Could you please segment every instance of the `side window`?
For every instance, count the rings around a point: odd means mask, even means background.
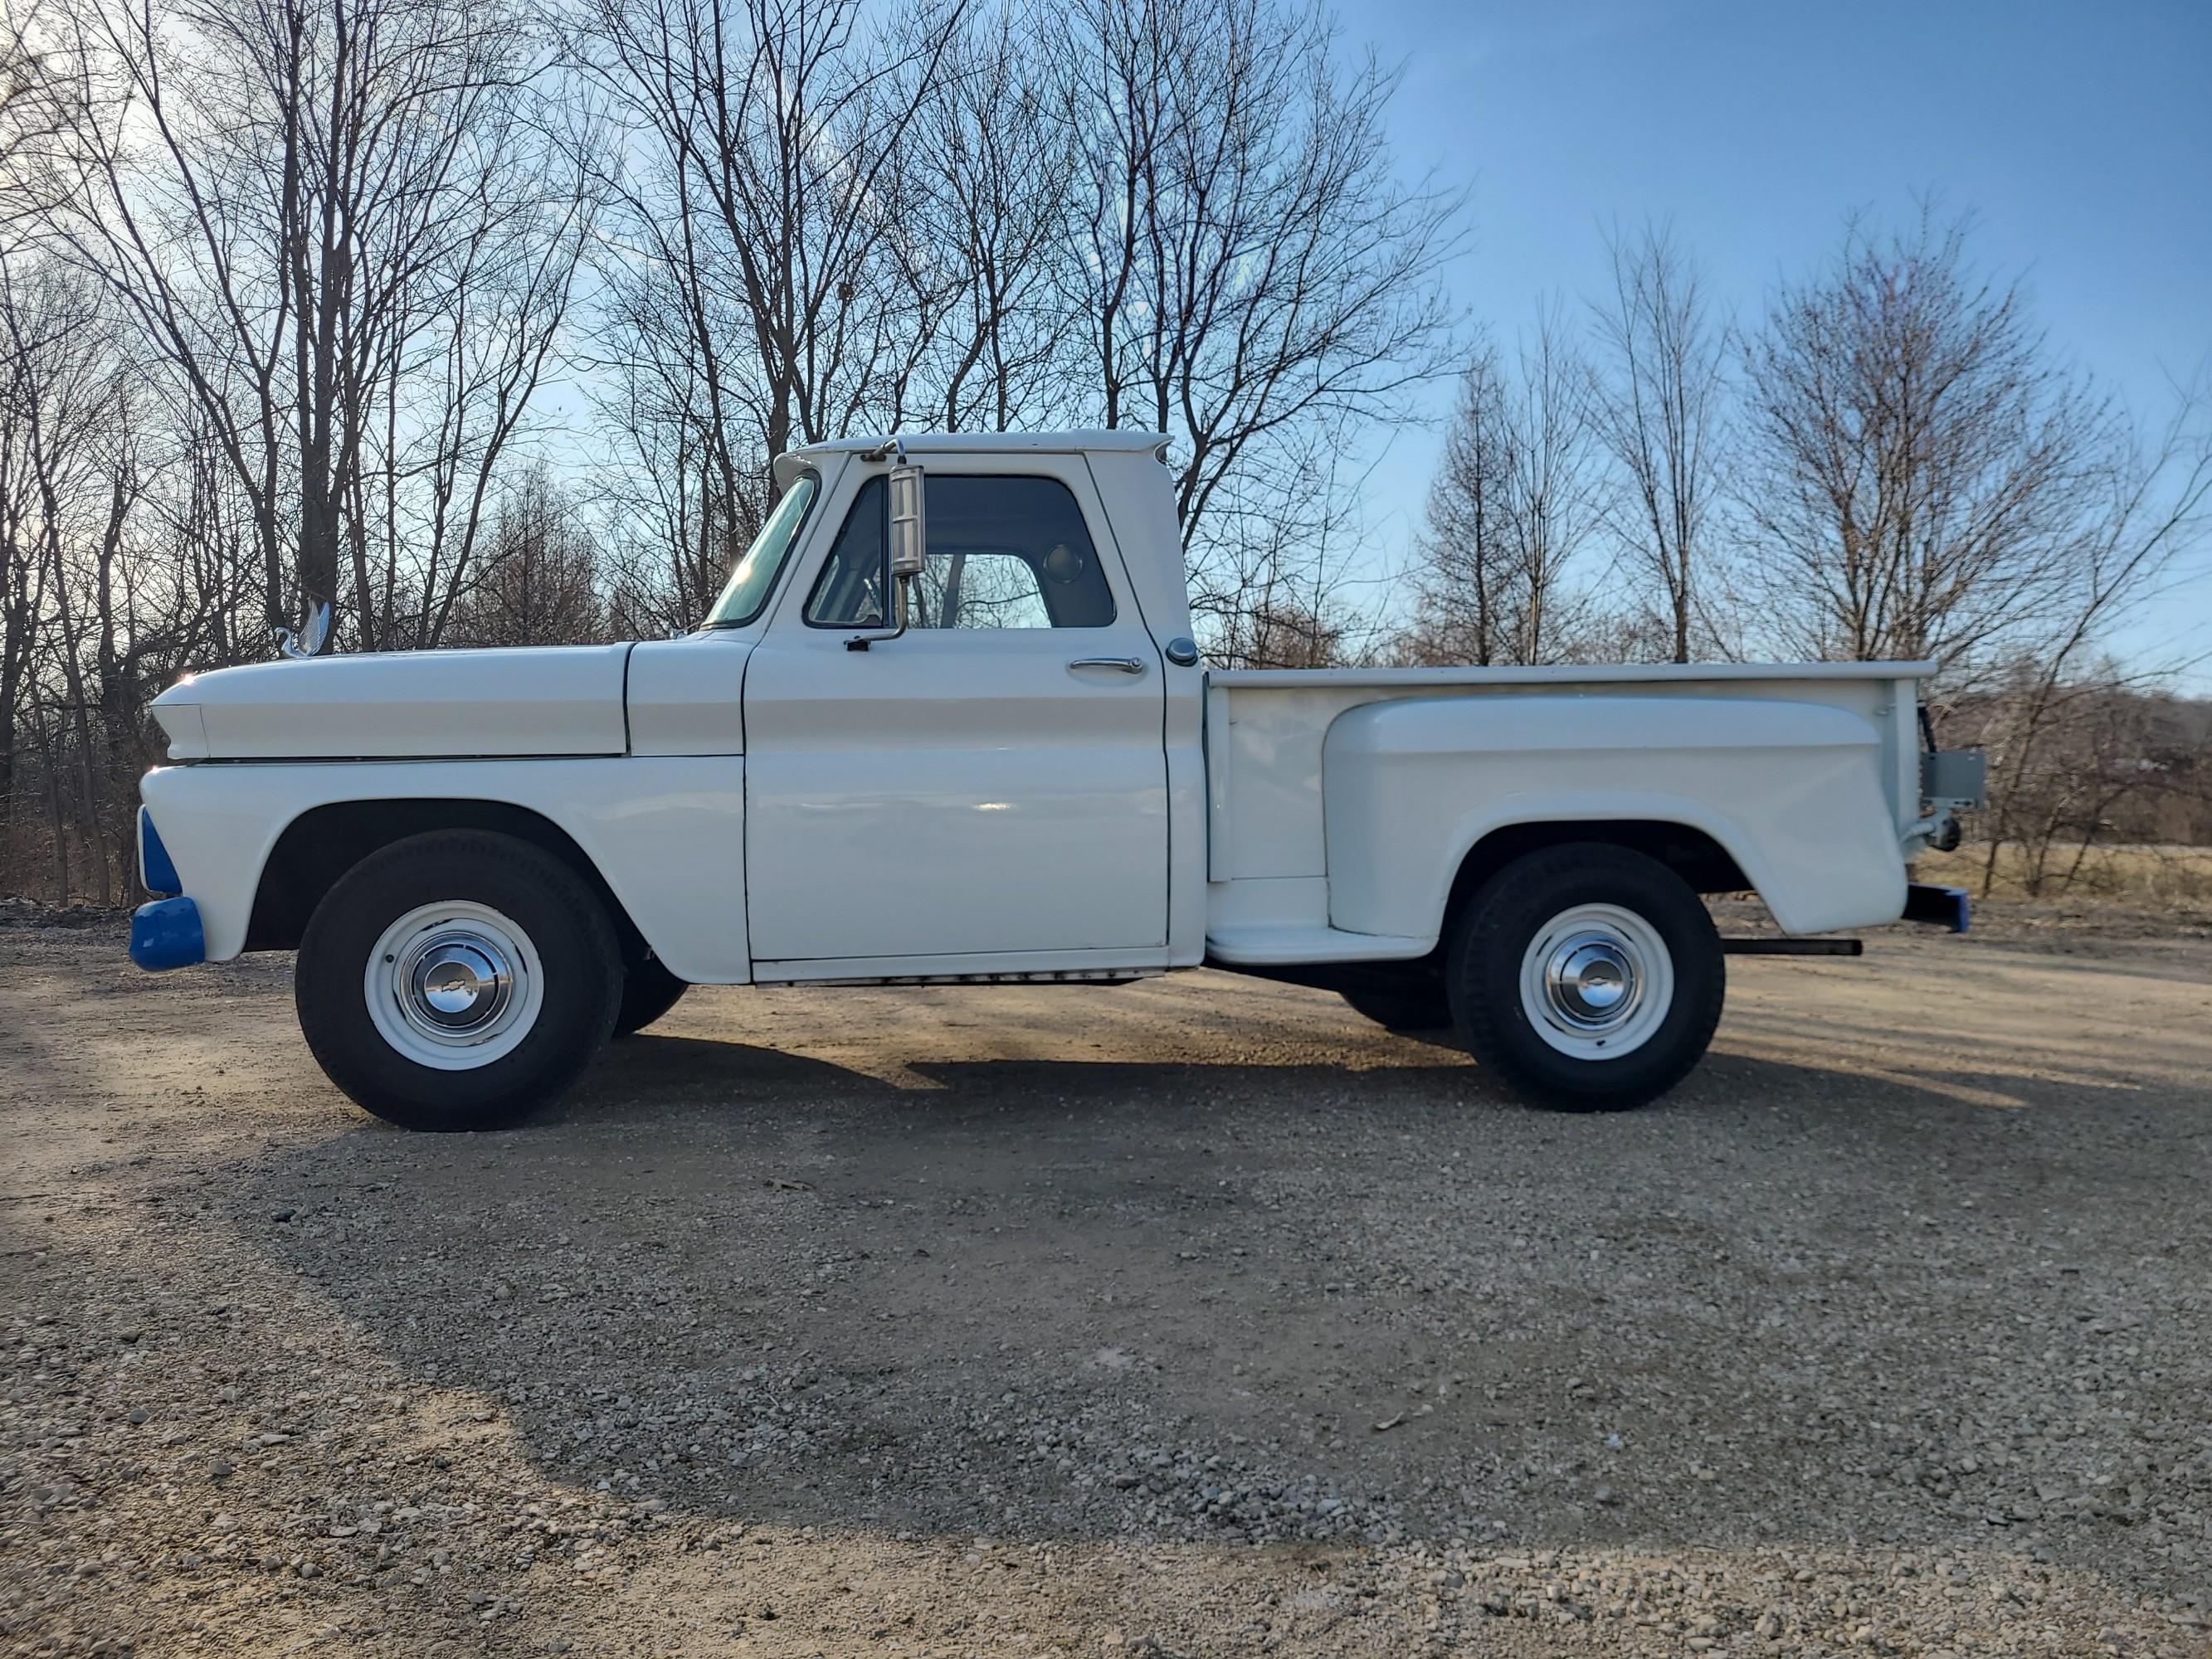
[[[808,623],[819,626],[878,628],[884,625],[883,595],[887,576],[887,485],[880,475],[864,484],[841,528],[803,613]]]
[[[1075,497],[1060,481],[1046,477],[945,474],[931,471],[927,479],[927,561],[910,594],[909,628],[975,630],[1107,627],[1116,615],[1111,592]],[[806,622],[822,627],[878,627],[885,625],[887,486],[880,476],[866,482],[854,502],[805,609]]]

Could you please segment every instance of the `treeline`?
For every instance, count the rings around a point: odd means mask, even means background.
[[[2211,472],[2195,400],[2148,440],[2044,347],[2017,294],[1973,277],[1958,232],[1928,224],[1890,240],[1852,228],[1833,264],[1739,326],[1663,232],[1615,239],[1613,288],[1500,344],[1456,316],[1443,279],[1469,228],[1461,192],[1406,173],[1386,137],[1393,74],[1293,0],[24,0],[0,24],[0,890],[128,899],[136,779],[160,754],[145,703],[180,672],[269,655],[272,630],[330,603],[340,650],[647,637],[696,620],[768,505],[769,457],[807,441],[921,428],[1141,427],[1169,433],[1186,558],[1207,649],[1227,664],[1928,654],[1942,660],[1945,721],[1990,738],[2007,794],[1996,833],[2113,834],[2098,788],[2050,796],[2084,744],[2117,770],[2130,684],[2105,657],[2112,632],[2195,549]],[[1462,390],[1419,556],[1391,582],[1362,584],[1361,474],[1376,440],[1449,376]]]

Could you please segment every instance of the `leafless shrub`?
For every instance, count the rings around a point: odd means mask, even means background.
[[[494,647],[586,643],[604,637],[607,614],[600,595],[601,556],[576,504],[541,465],[504,492],[494,512],[473,579],[455,605],[448,637],[456,645]]]
[[[2045,687],[2043,665],[2021,661],[1992,688],[1963,700],[1950,710],[1952,731],[1960,737],[1987,744],[1999,763],[2000,786],[1979,820],[1972,872],[1983,890],[2050,897],[2081,890],[2150,895],[2162,882],[2178,896],[2202,896],[2191,882],[2207,868],[2203,854],[2189,850],[2212,846],[2212,706],[2138,688],[2118,663],[2101,658],[2055,688]]]

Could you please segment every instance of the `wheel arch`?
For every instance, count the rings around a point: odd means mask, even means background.
[[[569,832],[540,811],[506,801],[455,796],[349,799],[323,803],[301,811],[280,831],[261,867],[243,946],[249,951],[295,949],[318,903],[346,872],[380,848],[415,836],[444,830],[479,830],[507,835],[544,850],[576,872],[598,897],[620,940],[626,962],[641,959],[648,951],[644,936],[597,866]]]
[[[1440,938],[1448,939],[1458,917],[1486,880],[1519,858],[1551,847],[1581,842],[1614,846],[1641,854],[1671,870],[1699,895],[1758,890],[1734,852],[1709,830],[1685,820],[1665,818],[1583,818],[1549,817],[1493,824],[1482,831],[1465,848],[1454,871],[1440,910]]]

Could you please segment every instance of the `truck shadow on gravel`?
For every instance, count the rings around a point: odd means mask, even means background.
[[[1767,1538],[2002,1541],[2089,1559],[2146,1546],[2165,1478],[2141,1468],[2142,1448],[2210,1415],[2198,1318],[2146,1322],[2141,1309],[2186,1303],[2208,1242],[2190,1147],[2208,1118],[2202,1099],[2116,1135],[2094,1092],[2016,1078],[1985,1079],[2034,1108],[2000,1113],[1899,1082],[1723,1054],[1660,1107],[1622,1116],[1558,1117],[1504,1105],[1468,1066],[1415,1042],[1376,1067],[1001,1060],[916,1064],[899,1083],[743,1045],[649,1036],[625,1044],[559,1113],[520,1132],[454,1139],[346,1132],[259,1169],[234,1212],[240,1231],[362,1329],[422,1388],[489,1401],[552,1480],[662,1500],[681,1513],[842,1527],[1024,1535],[1352,1540],[1418,1535],[1723,1545]],[[2145,1244],[2146,1209],[2174,1221]],[[2200,1487],[2205,1470],[2153,1458]]]

